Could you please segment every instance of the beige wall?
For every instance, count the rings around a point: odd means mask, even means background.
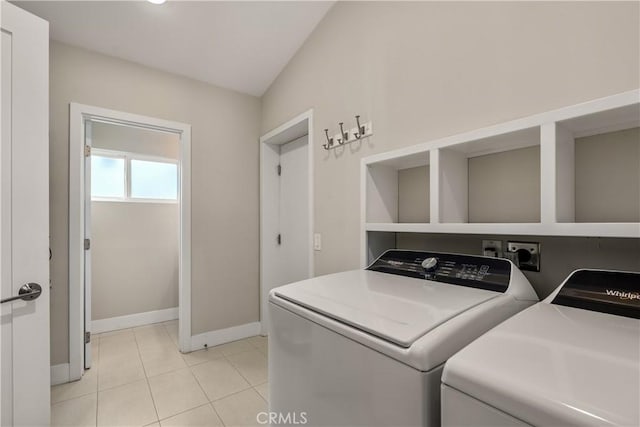
[[[430,221],[430,170],[429,166],[419,166],[398,171],[398,222],[403,223],[418,223]]]
[[[540,222],[541,183],[540,178],[540,146],[535,146],[476,157],[468,158],[468,220],[472,223],[513,223]]]
[[[323,234],[323,250],[315,253],[316,275],[358,267],[359,261],[359,178],[361,157],[617,93],[640,87],[639,3],[540,2],[536,3],[508,2],[437,3],[431,2],[337,2],[262,98],[262,133],[310,108],[314,108],[315,172],[315,231]],[[374,135],[359,148],[327,152],[320,147],[324,127],[336,132],[338,122],[345,121],[351,128],[356,114],[373,121]],[[327,209],[327,199],[341,209]]]
[[[138,203],[93,201],[92,209],[92,319],[96,320],[169,308],[178,307],[178,244],[179,212],[177,203]]]
[[[259,317],[258,302],[258,148],[260,103],[257,98],[148,68],[125,61],[52,42],[50,56],[50,91],[51,243],[53,254],[51,265],[52,290],[51,295],[52,365],[68,362],[68,114],[70,101],[192,124],[192,304],[192,326],[194,334],[257,321]]]
[[[177,134],[146,129],[98,122],[94,122],[91,129],[92,135],[92,144],[94,148],[98,148],[142,154],[173,159],[179,159],[180,139]]]

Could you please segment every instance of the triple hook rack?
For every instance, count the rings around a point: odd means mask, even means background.
[[[344,130],[344,122],[339,122],[340,132],[332,137],[329,136],[329,129],[324,129],[327,141],[327,143],[322,145],[325,150],[329,150],[370,136],[373,134],[372,129],[372,121],[362,124],[360,122],[360,115],[355,116],[357,126],[347,131]]]

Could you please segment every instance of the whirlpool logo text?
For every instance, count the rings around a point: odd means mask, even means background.
[[[607,289],[606,292],[607,296],[613,296],[617,297],[622,300],[639,300],[640,302],[640,293],[634,292],[627,292],[616,290],[611,290]]]

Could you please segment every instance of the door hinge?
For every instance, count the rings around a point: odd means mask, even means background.
[[[90,239],[84,239],[84,250],[88,250],[90,249],[91,243]]]
[[[281,176],[282,170],[282,166],[279,164],[277,167],[277,172],[278,176]]]
[[[87,145],[85,145],[84,148],[84,153],[85,157],[89,157],[91,154],[91,146]]]
[[[91,332],[87,331],[88,332],[85,332],[84,340],[85,344],[87,344],[91,342]]]
[[[282,239],[281,234],[278,234],[277,237],[277,244],[280,245],[281,245],[282,241]]]

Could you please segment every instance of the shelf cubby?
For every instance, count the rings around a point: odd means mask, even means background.
[[[422,223],[429,222],[429,187],[429,152],[414,154],[388,160],[384,160],[368,164],[365,169],[366,191],[366,221],[373,223]]]
[[[540,223],[540,126],[528,128],[449,146],[438,149],[437,157],[439,186],[439,223]]]
[[[640,104],[636,103],[595,113],[559,121],[555,124],[556,142],[557,173],[556,193],[557,221],[561,223],[640,223]]]

